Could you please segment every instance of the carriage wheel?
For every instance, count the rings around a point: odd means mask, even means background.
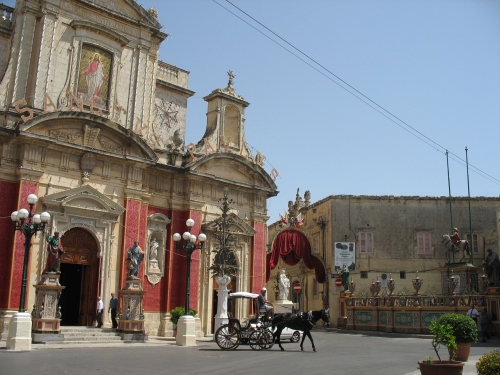
[[[259,338],[259,344],[261,347],[261,349],[271,349],[274,344],[274,337],[272,332],[267,329],[263,330]]]
[[[236,349],[239,345],[240,341],[239,336],[239,331],[232,325],[227,324],[222,326],[215,332],[215,340],[217,344],[221,349],[225,350],[229,350]]]
[[[261,335],[261,331],[255,331],[251,333],[248,340],[250,347],[254,350],[261,350],[262,348],[260,344]]]

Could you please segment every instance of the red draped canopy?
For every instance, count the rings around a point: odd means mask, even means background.
[[[270,271],[278,265],[280,256],[282,258],[285,264],[293,266],[303,259],[305,266],[309,269],[314,269],[317,282],[323,283],[326,281],[325,277],[326,275],[324,266],[320,259],[312,255],[310,244],[306,236],[301,232],[294,230],[285,230],[276,237],[273,243],[272,252],[267,254],[266,271],[266,283],[270,277]]]

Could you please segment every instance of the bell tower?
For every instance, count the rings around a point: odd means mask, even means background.
[[[244,133],[245,119],[244,112],[249,103],[244,100],[244,98],[236,93],[233,84],[233,80],[236,76],[231,70],[227,73],[229,78],[227,87],[217,89],[203,99],[208,103],[207,118],[207,125],[205,133],[202,140],[198,145],[197,151],[206,153],[217,152],[222,152],[235,153],[251,159],[252,155],[245,140]]]

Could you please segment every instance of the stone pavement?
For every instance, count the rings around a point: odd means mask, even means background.
[[[71,349],[112,348],[127,348],[132,347],[151,348],[155,347],[159,348],[163,347],[176,346],[175,338],[155,337],[150,336],[148,341],[144,343],[126,343],[121,341],[114,343],[91,343],[79,344],[75,343],[71,344],[66,343],[36,344],[32,344],[32,351],[36,352],[54,349]],[[410,335],[360,331],[348,331],[338,330],[334,328],[329,329],[317,327],[313,331],[320,331],[324,332],[326,341],[333,340],[332,343],[339,342],[346,343],[342,336],[349,336],[356,340],[361,340],[365,341],[367,337],[372,336],[388,339],[394,338],[396,342],[409,338],[430,339],[430,335]],[[497,340],[493,340],[486,344],[474,344],[468,361],[465,363],[463,375],[477,375],[475,366],[480,357],[484,354],[489,352],[499,346],[500,342]],[[212,336],[198,338],[198,347],[210,348],[201,350],[211,350],[218,353],[219,349],[214,342]],[[416,362],[413,358],[409,367],[402,367],[408,369],[403,372],[394,372],[394,374],[411,375],[421,375]],[[0,341],[0,350],[5,353],[5,341]],[[293,347],[289,344],[284,348],[288,351]],[[240,347],[237,351],[247,350],[250,348]],[[422,354],[422,348],[420,343],[418,352]],[[430,346],[425,343],[424,347],[429,350]],[[338,351],[338,347],[333,344],[333,349]],[[358,366],[359,358],[353,362]],[[221,351],[221,355],[226,355],[229,353]],[[324,343],[316,344],[324,348]],[[317,337],[314,341],[319,341],[321,337]],[[310,353],[310,346],[305,350]],[[425,354],[417,357],[426,358]],[[361,374],[368,372],[355,372]],[[334,333],[334,337],[329,335]],[[278,349],[273,347],[273,351]],[[387,354],[382,351],[382,355]],[[427,354],[432,354],[428,350]],[[425,342],[428,340],[421,340]]]

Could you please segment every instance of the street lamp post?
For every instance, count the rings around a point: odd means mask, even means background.
[[[193,219],[189,218],[186,222],[189,231],[183,233],[182,238],[185,242],[180,244],[181,236],[179,233],[174,233],[173,238],[177,249],[183,249],[186,254],[186,281],[185,304],[185,315],[180,318],[177,325],[178,326],[176,341],[177,345],[184,346],[196,346],[195,325],[194,317],[189,314],[190,310],[189,302],[190,298],[190,275],[191,257],[194,251],[198,249],[202,250],[207,235],[200,233],[198,237],[199,244],[196,244],[197,237],[190,232],[195,223]]]
[[[25,248],[21,289],[19,311],[12,316],[9,325],[9,333],[7,341],[7,349],[12,350],[31,350],[31,319],[30,314],[25,312],[26,286],[27,288],[28,268],[29,256],[32,238],[39,231],[43,231],[50,218],[49,212],[43,212],[40,214],[33,214],[33,209],[39,199],[35,194],[31,194],[26,198],[29,205],[29,211],[23,208],[13,212],[10,217],[14,224],[14,232],[19,231],[24,234],[25,239],[24,248]]]

